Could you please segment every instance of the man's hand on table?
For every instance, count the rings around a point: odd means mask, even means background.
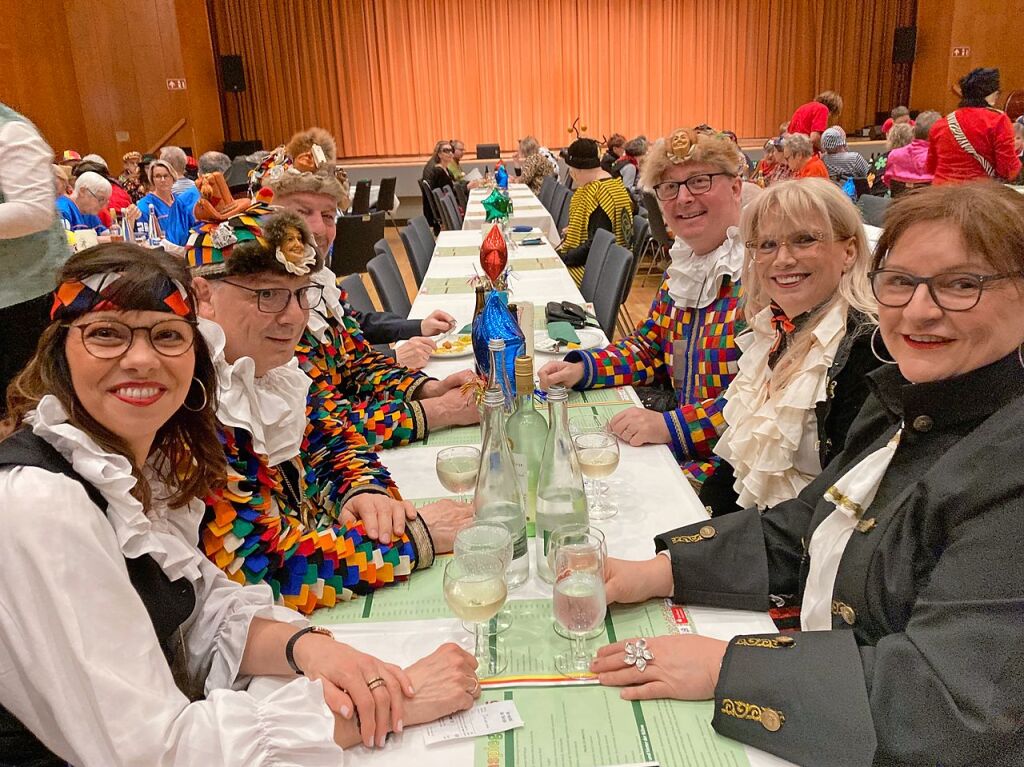
[[[477,375],[471,370],[467,369],[452,374],[441,380],[433,380],[425,382],[417,391],[417,398],[421,400],[443,396],[447,392],[459,388],[465,384],[475,380]]]
[[[639,446],[649,444],[668,444],[671,440],[668,428],[662,413],[638,407],[634,407],[618,413],[609,421],[609,427],[615,435],[632,446]]]
[[[584,368],[582,363],[573,363],[561,361],[551,361],[542,366],[538,372],[541,389],[547,391],[552,384],[561,384],[570,389],[583,379]]]
[[[473,504],[456,502],[448,499],[443,499],[423,506],[419,510],[420,516],[429,531],[436,554],[453,552],[454,540],[458,532],[473,522],[474,516]]]
[[[653,656],[643,671],[625,663],[627,641],[635,643],[636,639],[622,641],[599,649],[591,667],[602,685],[623,687],[621,697],[626,700],[643,700],[661,698],[671,698],[683,700],[704,700],[714,697],[723,659],[728,646],[728,642],[697,635],[672,635],[646,638],[647,647]]]
[[[435,310],[420,322],[421,332],[423,336],[431,336],[448,332],[454,328],[456,324],[455,318],[448,313],[442,310]]]
[[[608,557],[605,566],[605,587],[607,602],[627,604],[643,602],[656,597],[672,597],[674,587],[671,561],[668,556],[658,555],[648,560],[632,561]]]
[[[473,656],[452,643],[446,643],[429,655],[408,667],[406,672],[415,690],[415,696],[406,701],[406,726],[430,722],[453,713],[471,708],[475,699],[480,696],[480,685],[475,671],[477,663]]]
[[[432,354],[436,348],[436,344],[432,339],[423,337],[413,337],[396,347],[395,351],[398,364],[412,371],[417,371],[423,368],[429,361]]]
[[[340,519],[343,524],[350,525],[358,520],[363,522],[366,535],[372,540],[387,544],[404,533],[406,522],[416,518],[417,512],[413,504],[407,501],[399,501],[384,493],[364,492],[353,497],[343,506]]]

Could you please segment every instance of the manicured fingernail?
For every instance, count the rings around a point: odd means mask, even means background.
[[[409,695],[413,695],[415,694],[415,690],[413,686],[409,685],[407,689]]]
[[[339,708],[339,712],[342,717],[346,719],[350,718],[351,714],[351,711],[348,706],[343,705]]]
[[[403,722],[400,718],[396,723],[395,727],[395,731],[399,733],[403,731],[404,726]]]
[[[381,735],[377,742],[378,747],[383,748],[385,745],[386,739],[386,735]]]

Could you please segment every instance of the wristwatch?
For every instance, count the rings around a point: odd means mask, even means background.
[[[297,675],[304,675],[304,672],[298,667],[293,654],[295,644],[299,638],[308,633],[314,633],[333,638],[333,633],[327,628],[320,626],[307,626],[291,636],[286,645],[285,650],[285,656],[289,665]]]

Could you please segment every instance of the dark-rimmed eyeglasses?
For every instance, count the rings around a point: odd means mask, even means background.
[[[89,354],[100,359],[114,359],[126,354],[133,344],[138,332],[144,331],[152,348],[162,356],[177,357],[186,353],[194,344],[196,332],[196,323],[183,319],[169,319],[150,326],[130,326],[117,320],[97,320],[80,324],[68,323],[65,327],[78,329],[81,333],[84,347]]]
[[[453,153],[454,151],[452,147],[442,147],[439,151],[439,153]]]
[[[293,294],[301,310],[310,310],[319,305],[322,299],[323,291],[323,286],[316,284],[305,286],[294,291],[287,288],[252,288],[226,280],[220,280],[224,283],[249,292],[255,294],[259,311],[266,313],[277,314],[283,312],[288,306]]]
[[[927,277],[922,277],[894,269],[881,269],[869,272],[868,276],[871,282],[872,291],[879,304],[892,308],[900,308],[909,304],[920,284],[926,285],[933,302],[946,311],[968,311],[978,304],[987,285],[1000,280],[1024,275],[1022,271],[985,275],[962,272],[949,272]]]
[[[658,199],[664,201],[676,199],[682,186],[686,187],[690,194],[696,196],[707,193],[712,188],[714,177],[719,176],[726,176],[730,178],[735,178],[735,174],[723,172],[704,174],[696,174],[683,181],[664,181],[654,186],[653,189]]]
[[[777,238],[767,237],[749,240],[744,243],[745,247],[753,252],[755,261],[762,263],[773,260],[783,246],[788,246],[791,252],[809,251],[822,242],[828,239],[825,233],[821,231],[802,231],[791,234],[786,238]]]

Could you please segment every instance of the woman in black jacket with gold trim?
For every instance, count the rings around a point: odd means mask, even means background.
[[[870,373],[871,394],[850,430],[845,449],[798,497],[763,513],[750,509],[658,536],[655,547],[666,554],[644,562],[610,561],[607,576],[608,599],[625,603],[669,595],[677,601],[743,609],[767,609],[773,593],[802,593],[802,634],[735,637],[730,642],[685,635],[647,639],[644,671],[626,664],[623,642],[603,648],[593,666],[603,684],[624,686],[623,698],[715,698],[714,728],[720,733],[804,765],[979,765],[1003,767],[1024,764],[1024,554],[1024,478],[1020,469],[1024,443],[1024,196],[989,182],[925,189],[894,202],[875,255],[871,284],[879,303],[880,336],[896,362]]]

